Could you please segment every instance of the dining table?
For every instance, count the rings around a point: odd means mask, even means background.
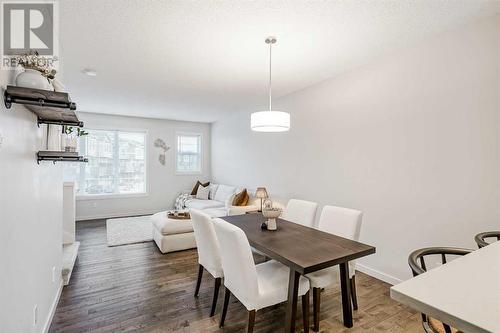
[[[348,262],[375,253],[375,247],[345,238],[313,228],[279,218],[277,220],[277,230],[273,231],[261,228],[261,224],[266,220],[261,213],[255,213],[223,217],[224,220],[238,227],[244,231],[251,246],[262,253],[267,257],[275,260],[290,268],[285,320],[285,332],[295,332],[296,313],[298,296],[299,278],[303,275],[337,265],[339,265],[341,289],[343,320],[344,326],[349,328],[353,326],[350,283]]]
[[[483,333],[500,332],[500,240],[468,254],[451,260],[444,264],[394,286],[390,290],[390,294],[393,299],[431,317],[449,325],[460,331],[468,333]]]

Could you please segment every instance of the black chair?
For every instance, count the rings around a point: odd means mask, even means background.
[[[412,271],[413,276],[417,276],[427,271],[427,267],[425,261],[425,256],[436,255],[441,255],[441,261],[443,265],[447,263],[447,255],[462,256],[468,254],[472,252],[472,250],[459,248],[441,247],[431,247],[429,248],[425,248],[413,251],[410,255],[408,259],[408,263]],[[422,314],[423,328],[428,333],[440,333],[431,323],[430,317],[425,314]],[[446,333],[451,333],[452,331],[451,327],[445,323],[441,323]],[[434,323],[437,320],[433,320]]]
[[[490,244],[491,243],[486,242],[486,240],[484,239],[491,238],[496,238],[498,242],[499,240],[500,242],[500,231],[491,231],[487,232],[484,232],[477,234],[474,238],[479,248],[485,247],[486,246]]]

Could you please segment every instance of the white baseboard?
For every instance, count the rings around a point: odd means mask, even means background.
[[[358,263],[356,265],[356,270],[358,270],[368,275],[373,277],[390,284],[394,285],[398,284],[402,282],[402,280],[388,274],[381,272],[377,270]]]
[[[47,319],[44,325],[42,333],[48,333],[49,330],[54,316],[56,311],[57,307],[62,291],[63,287],[63,282],[61,278],[59,287],[55,298],[52,304],[48,314]]]
[[[83,216],[78,216],[76,217],[76,221],[103,219],[114,218],[127,217],[145,215],[151,215],[161,211],[162,210],[151,210],[149,211],[136,212],[116,213],[102,214]]]

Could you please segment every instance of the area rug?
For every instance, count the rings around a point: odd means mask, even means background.
[[[153,241],[153,231],[152,223],[149,216],[141,216],[137,217],[108,219],[106,222],[107,238],[107,246],[115,246]]]

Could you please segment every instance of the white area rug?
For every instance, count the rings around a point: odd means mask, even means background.
[[[152,223],[149,216],[140,216],[138,217],[134,217],[110,219],[106,220],[107,240],[108,246],[113,246],[138,243],[145,242],[153,240],[153,231]]]

